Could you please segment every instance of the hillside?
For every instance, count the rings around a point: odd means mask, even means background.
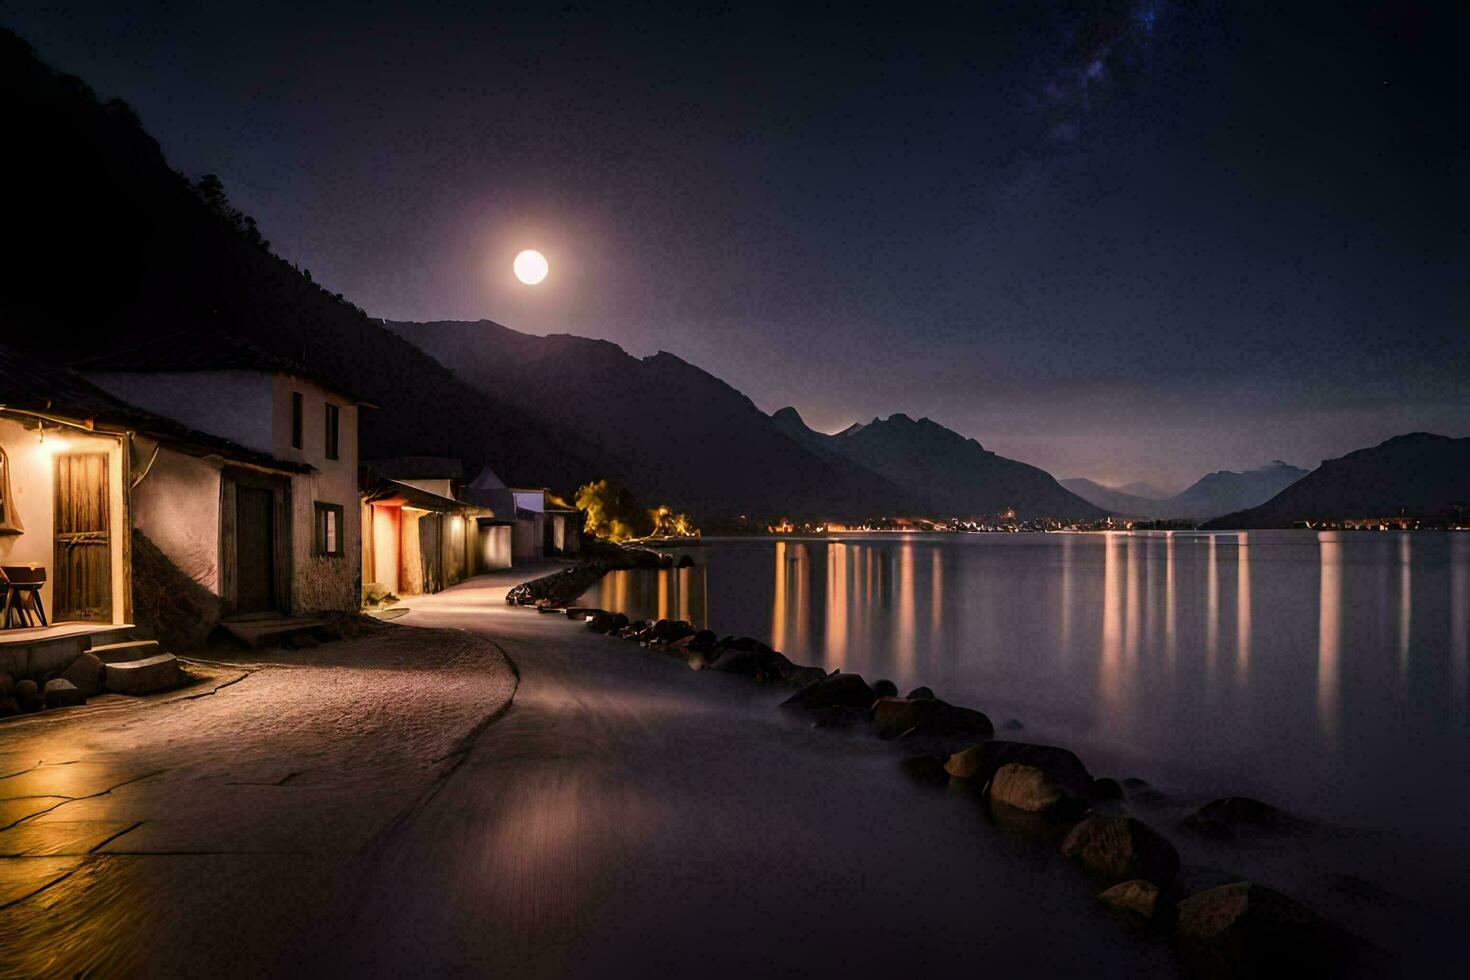
[[[1263,467],[1242,472],[1219,471],[1206,475],[1179,494],[1158,501],[1106,487],[1086,479],[1062,480],[1062,485],[1084,499],[1115,515],[1161,519],[1200,521],[1254,506],[1264,502],[1306,475],[1307,471],[1277,460]]]
[[[858,517],[917,513],[914,496],[844,458],[814,451],[790,438],[742,393],[705,371],[665,351],[638,359],[611,342],[566,335],[530,336],[491,322],[390,323],[390,327],[454,369],[463,380],[537,417],[582,434],[611,454],[608,471],[646,500],[662,500],[704,516]]]
[[[772,417],[796,440],[846,458],[904,487],[921,498],[927,512],[934,516],[971,518],[1014,510],[1018,518],[1046,517],[1092,519],[1106,516],[1104,511],[1066,490],[1044,470],[987,451],[975,440],[966,438],[926,418],[915,421],[902,413],[850,428],[834,436],[811,431],[794,408],[784,408]]]
[[[9,265],[0,307],[6,341],[63,363],[108,353],[181,331],[207,325],[246,338],[269,352],[294,359],[382,406],[363,415],[363,456],[460,455],[472,471],[487,461],[511,482],[568,490],[603,470],[600,452],[577,436],[464,384],[442,365],[269,251],[251,220],[231,209],[215,183],[192,184],[172,169],[129,107],[120,101],[101,102],[81,80],[49,70],[14,34],[0,30],[0,85],[6,93],[8,150],[0,158],[8,198],[4,225]]]
[[[1298,522],[1403,516],[1434,519],[1449,516],[1470,506],[1470,438],[1452,438],[1422,432],[1403,435],[1322,463],[1317,469],[1261,505],[1212,520],[1203,526],[1212,529],[1291,527]]]
[[[1140,517],[1151,516],[1162,501],[1129,493],[1119,489],[1110,488],[1086,478],[1073,478],[1058,481],[1064,488],[1085,500],[1116,516]]]

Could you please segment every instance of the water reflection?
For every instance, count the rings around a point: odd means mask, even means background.
[[[1467,700],[1467,676],[1470,672],[1470,542],[1464,534],[1454,535],[1451,543],[1450,616],[1452,669],[1454,673],[1455,689],[1462,704]]]
[[[633,619],[682,619],[701,629],[708,627],[707,568],[703,564],[690,567],[652,571],[642,570],[622,570],[610,572],[580,600],[582,604],[623,612]]]
[[[1219,637],[1219,585],[1217,536],[1211,533],[1208,537],[1207,579],[1207,599],[1205,649],[1207,682],[1214,683]]]
[[[1412,614],[1411,535],[1406,533],[1400,536],[1398,553],[1399,557],[1399,598],[1397,655],[1398,681],[1401,692],[1405,689],[1407,681]]]
[[[1251,589],[1248,533],[1242,531],[1237,538],[1237,610],[1236,619],[1237,641],[1237,654],[1236,663],[1238,684],[1243,684],[1249,667],[1251,640]]]
[[[1338,532],[1322,532],[1318,534],[1320,578],[1317,683],[1319,725],[1324,738],[1330,743],[1337,742],[1338,724],[1342,613],[1342,541]]]

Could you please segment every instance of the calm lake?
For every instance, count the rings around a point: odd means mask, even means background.
[[[1059,742],[1079,750],[1096,774],[1142,777],[1173,792],[1254,795],[1318,819],[1364,828],[1396,828],[1464,853],[1464,828],[1470,824],[1470,534],[1278,531],[1241,533],[873,534],[823,538],[712,539],[682,551],[700,564],[688,569],[612,573],[585,600],[632,616],[682,618],[718,632],[756,635],[798,662],[893,679],[902,691],[924,683],[946,699],[983,709],[997,722],[1022,721],[1021,738]]]

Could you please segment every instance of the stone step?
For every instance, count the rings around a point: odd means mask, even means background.
[[[157,640],[129,640],[125,641],[92,646],[90,651],[105,664],[109,664],[140,660],[156,656],[161,652]]]
[[[89,649],[94,649],[99,646],[115,644],[131,640],[134,626],[130,624],[124,624],[113,627],[95,629],[89,633]]]
[[[173,654],[166,653],[140,660],[110,663],[105,666],[104,686],[107,692],[138,695],[150,693],[177,686],[186,679],[181,664]]]

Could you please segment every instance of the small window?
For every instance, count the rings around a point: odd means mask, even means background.
[[[325,454],[327,459],[335,460],[339,458],[339,421],[340,411],[339,407],[330,403],[325,403]]]
[[[340,505],[315,502],[315,554],[319,556],[337,557],[343,555],[343,528],[344,508]]]
[[[302,392],[292,392],[291,447],[298,450],[303,448],[304,398]]]

